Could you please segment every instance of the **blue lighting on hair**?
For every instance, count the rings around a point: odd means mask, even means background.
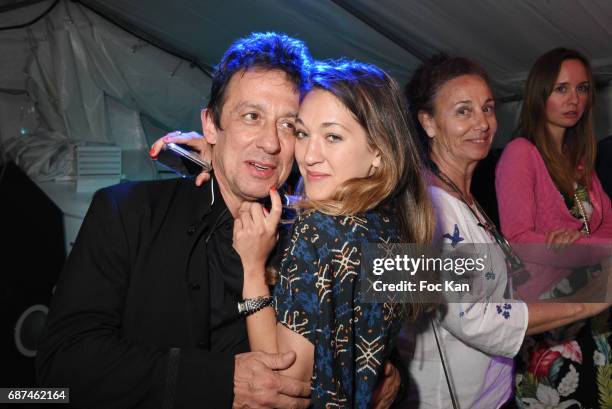
[[[267,32],[263,33],[252,33],[249,37],[242,38],[233,43],[223,56],[220,62],[215,68],[212,78],[210,97],[207,107],[215,125],[221,130],[221,112],[227,87],[232,77],[235,73],[253,68],[258,68],[264,70],[279,70],[285,73],[288,79],[302,95],[310,89],[309,84],[310,69],[312,64],[312,59],[305,44],[301,41],[280,33]]]
[[[238,71],[256,67],[266,69],[278,69],[287,73],[302,91],[308,88],[308,80],[312,59],[304,42],[281,33],[268,32],[253,33],[247,37],[242,38],[233,43],[223,56],[215,71],[215,78],[221,79],[229,77]]]
[[[385,80],[386,75],[381,69],[374,65],[353,60],[343,59],[334,59],[330,60],[319,61],[314,64],[311,71],[311,87],[319,87],[328,90],[333,89],[333,85],[339,82],[345,82],[350,84],[367,83],[374,85],[379,84]]]

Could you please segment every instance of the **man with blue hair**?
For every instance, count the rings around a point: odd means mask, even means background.
[[[294,354],[272,355],[250,351],[244,320],[236,308],[242,292],[242,265],[232,246],[233,219],[242,201],[266,197],[271,186],[280,186],[290,174],[293,158],[292,122],[297,113],[301,94],[306,86],[311,58],[303,42],[274,33],[257,33],[233,43],[214,72],[210,101],[202,114],[203,127],[215,127],[218,136],[213,159],[215,174],[204,188],[195,187],[192,181],[182,179],[122,184],[97,191],[58,283],[36,362],[40,385],[69,387],[71,405],[84,408],[208,408],[253,407],[303,408],[309,405],[310,384],[282,376],[274,371],[288,368],[295,358]]]

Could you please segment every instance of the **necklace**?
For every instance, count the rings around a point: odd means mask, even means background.
[[[580,201],[576,192],[574,192],[574,197],[576,205],[577,203],[578,208],[584,227],[584,231],[586,235],[586,236],[590,236],[590,231],[588,223],[588,218],[587,216],[581,200]]]
[[[438,169],[433,172],[438,178],[442,182],[457,194],[462,202],[466,205],[478,222],[478,226],[484,229],[490,234],[501,249],[504,255],[508,269],[508,274],[510,278],[515,278],[517,285],[523,284],[530,275],[525,268],[522,261],[514,251],[506,239],[497,229],[495,225],[491,220],[486,213],[474,198],[472,202],[480,216],[476,212],[469,204],[461,190],[457,186],[448,176]],[[484,220],[484,224],[481,220],[481,216]]]

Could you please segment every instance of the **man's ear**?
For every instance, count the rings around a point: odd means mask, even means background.
[[[207,142],[212,145],[215,145],[217,142],[218,130],[213,121],[211,112],[207,109],[203,109],[201,112],[202,129]]]
[[[427,134],[429,138],[434,138],[436,133],[435,130],[436,129],[435,122],[433,118],[430,114],[425,111],[419,111],[418,115],[418,119],[421,125]]]

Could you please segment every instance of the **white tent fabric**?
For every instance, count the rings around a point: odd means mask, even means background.
[[[531,65],[540,54],[554,47],[563,46],[579,49],[592,60],[594,70],[602,80],[612,81],[612,3],[605,0],[560,0],[556,1],[536,0],[507,1],[485,0],[462,2],[451,0],[420,1],[372,0],[297,0],[289,1],[267,0],[251,1],[247,0],[217,1],[182,0],[169,7],[167,3],[159,0],[85,0],[84,3],[113,15],[192,57],[204,65],[213,66],[231,41],[252,31],[270,30],[281,31],[305,40],[316,58],[346,56],[375,63],[393,74],[401,83],[405,83],[422,58],[442,50],[470,57],[482,63],[498,86],[497,96],[502,98],[521,94],[522,84]]]
[[[538,56],[552,48],[560,46],[578,49],[590,58],[595,72],[601,79],[612,80],[612,4],[606,0],[508,1],[484,0],[468,2],[460,2],[449,0],[399,2],[391,0],[372,1],[364,0],[353,0],[358,9],[405,41],[411,44],[423,55],[430,55],[440,50],[445,50],[460,55],[468,56],[480,62],[495,81],[498,97],[520,95],[529,69]]]
[[[481,62],[491,76],[497,97],[499,130],[495,145],[500,148],[510,137],[516,125],[523,84],[530,66],[539,55],[553,47],[564,46],[579,49],[591,59],[599,86],[595,117],[597,134],[600,138],[612,133],[612,4],[606,0],[520,0],[508,2],[481,0],[466,3],[449,0],[422,1],[366,0],[229,0],[176,0],[170,3],[160,0],[62,0],[49,14],[30,26],[14,30],[1,30],[7,26],[23,23],[43,13],[54,2],[26,0],[29,6],[0,14],[0,139],[30,175],[40,180],[71,174],[71,147],[78,143],[113,143],[123,147],[128,179],[155,178],[156,174],[146,156],[145,147],[166,129],[199,129],[198,110],[206,101],[211,79],[206,74],[235,39],[255,31],[281,31],[305,40],[315,58],[348,57],[373,63],[388,71],[401,83],[405,83],[422,59],[440,51],[467,56]],[[17,4],[19,0],[0,0],[0,6]]]
[[[189,56],[204,66],[211,67],[217,63],[227,47],[238,38],[255,31],[280,31],[304,40],[316,58],[329,58],[345,56],[375,63],[391,73],[400,80],[405,80],[420,60],[382,35],[330,0],[293,0],[289,1],[269,0],[231,0],[227,1],[213,0],[181,0],[170,6],[166,1],[156,0],[87,0],[83,3],[140,31]]]
[[[388,71],[402,84],[406,83],[422,59],[440,51],[469,57],[481,63],[490,74],[496,95],[502,103],[497,105],[499,125],[495,146],[502,147],[513,135],[520,108],[520,97],[529,69],[537,57],[549,49],[562,46],[578,49],[590,58],[598,81],[605,85],[600,87],[595,117],[597,136],[602,138],[612,133],[612,87],[608,86],[612,78],[612,2],[605,0],[522,0],[503,2],[492,0],[479,0],[465,3],[449,0],[420,1],[371,0],[295,0],[291,1],[259,0],[255,2],[248,0],[217,1],[181,0],[172,7],[160,0],[84,0],[85,4],[115,18],[123,24],[137,29],[190,57],[194,61],[205,67],[213,66],[232,41],[253,31],[269,30],[286,32],[306,41],[315,58],[349,57],[373,63]]]
[[[1,134],[8,152],[29,175],[41,180],[73,174],[71,146],[78,144],[117,144],[130,159],[124,161],[129,171],[127,177],[149,179],[155,177],[155,169],[146,156],[146,149],[149,144],[141,125],[139,115],[147,115],[167,129],[185,127],[198,129],[198,113],[210,84],[210,78],[197,68],[131,35],[77,3],[62,1],[43,19],[31,27],[20,29],[17,36],[13,30],[0,33],[0,39],[5,34],[22,43],[23,49],[16,55],[26,60],[23,66],[23,85],[30,100],[21,101],[26,112],[36,111],[41,123],[27,126],[22,122]],[[0,88],[8,88],[8,84],[1,84]],[[23,122],[22,114],[18,119]]]

